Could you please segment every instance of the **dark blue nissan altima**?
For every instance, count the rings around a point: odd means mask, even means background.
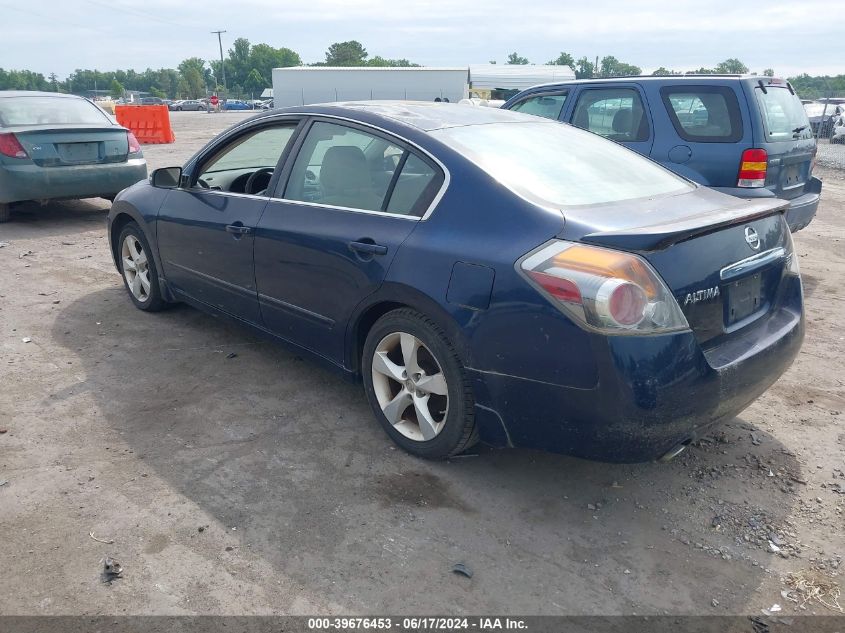
[[[178,301],[240,321],[363,381],[373,413],[396,444],[419,457],[441,458],[461,452],[479,440],[494,446],[530,447],[609,461],[641,461],[672,456],[716,424],[739,413],[783,374],[798,352],[804,333],[802,287],[782,201],[745,201],[703,188],[616,144],[585,131],[519,113],[459,105],[371,102],[294,108],[261,114],[234,126],[209,143],[182,168],[164,168],[118,195],[110,214],[110,240],[114,261],[137,308],[152,312]]]

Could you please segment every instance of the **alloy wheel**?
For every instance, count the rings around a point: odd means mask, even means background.
[[[148,300],[151,288],[148,258],[140,241],[136,236],[129,234],[125,238],[122,244],[121,251],[122,270],[129,289],[135,299],[142,303]]]
[[[422,442],[434,439],[445,426],[449,402],[447,381],[440,364],[425,344],[415,336],[402,332],[395,332],[384,337],[375,348],[372,361],[372,381],[378,403],[385,417],[394,428],[409,439]]]

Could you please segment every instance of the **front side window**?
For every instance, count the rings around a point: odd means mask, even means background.
[[[264,192],[283,153],[295,130],[296,124],[292,122],[261,129],[238,138],[216,153],[201,166],[197,180],[199,187],[238,193],[257,194]]]
[[[516,103],[510,108],[511,110],[555,120],[559,118],[567,96],[567,92],[556,94],[545,94],[532,96]]]
[[[382,137],[359,129],[318,120],[310,128],[294,163],[284,195],[285,199],[359,210],[388,212],[397,214],[421,216],[436,193],[432,188],[442,182],[438,171],[417,155]]]
[[[558,207],[603,204],[633,199],[683,193],[694,189],[687,181],[657,164],[622,146],[568,126],[538,120],[534,122],[481,124],[440,129],[430,133],[464,155],[500,182],[522,196],[546,206]]]
[[[661,93],[663,100],[676,131],[682,139],[689,141],[706,142],[736,142],[742,138],[742,122],[738,103],[735,93],[729,87],[715,86],[676,86],[662,88]]]
[[[573,117],[572,124],[615,141],[646,141],[649,137],[649,128],[642,100],[637,90],[630,88],[608,88],[606,89],[588,89],[583,91],[578,99]]]
[[[0,127],[35,125],[87,124],[104,125],[111,125],[111,122],[105,113],[92,103],[82,98],[56,97],[30,97],[0,97]]]

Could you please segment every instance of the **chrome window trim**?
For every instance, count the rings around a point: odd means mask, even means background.
[[[232,129],[232,134],[243,127],[268,119],[275,119],[313,117],[318,117],[344,121],[378,131],[390,137],[394,137],[428,157],[432,161],[443,171],[444,178],[440,188],[423,215],[419,217],[412,215],[361,209],[338,206],[273,197],[269,197],[270,200],[329,209],[402,218],[415,221],[425,221],[430,217],[445,194],[451,180],[450,172],[444,164],[430,152],[417,144],[396,133],[376,125],[345,116],[336,115],[313,112],[296,112],[298,113],[268,114],[257,119],[252,119]]]
[[[721,269],[720,274],[720,279],[724,281],[728,280],[747,272],[785,258],[786,254],[786,249],[782,247],[776,247],[744,259],[734,263]]]

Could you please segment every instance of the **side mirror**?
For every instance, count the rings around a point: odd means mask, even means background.
[[[160,188],[171,189],[179,187],[182,175],[182,167],[169,167],[167,168],[160,168],[153,171],[151,177],[151,182],[152,186]]]

